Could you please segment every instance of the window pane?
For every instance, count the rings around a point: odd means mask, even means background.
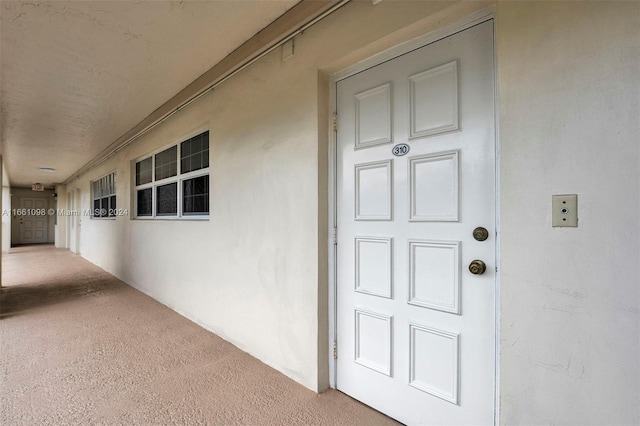
[[[115,212],[114,211],[116,208],[116,197],[117,196],[113,195],[111,197],[110,195],[109,212],[109,217],[113,217],[115,216]]]
[[[177,145],[170,148],[155,155],[155,180],[159,180],[174,176],[176,176],[177,172]]]
[[[140,185],[148,183],[152,181],[152,158],[150,157],[136,163],[136,185]]]
[[[101,212],[101,217],[108,217],[109,209],[109,197],[105,197],[101,199],[101,209],[100,214]]]
[[[202,153],[200,152],[191,156],[191,162],[192,168],[193,170],[197,170],[202,168]]]
[[[191,148],[192,154],[195,153],[200,152],[202,149],[201,135],[199,135],[191,139]]]
[[[208,167],[209,165],[209,133],[208,131],[201,134],[181,143],[181,173],[186,173]]]
[[[183,181],[183,215],[196,214],[209,214],[209,175],[199,177]]]
[[[146,188],[148,189],[138,190],[137,193],[137,216],[152,216],[152,188]]]
[[[190,162],[191,157],[189,156],[185,157],[184,156],[181,160],[181,173],[186,173],[190,171],[191,171],[191,160]]]
[[[181,158],[183,158],[186,156],[190,155],[191,151],[191,139],[188,140],[181,143]]]
[[[177,183],[174,182],[166,185],[158,186],[156,189],[156,215],[177,215]]]
[[[115,172],[92,182],[92,190],[93,210],[91,213],[94,218],[109,217],[110,204],[111,205],[115,206]],[[136,168],[137,172],[141,167],[145,166],[140,164],[147,160],[143,160],[143,162],[137,163]],[[138,180],[138,175],[136,177]]]
[[[205,168],[209,167],[209,157],[208,140],[207,142],[206,147],[207,148],[202,151],[202,167]]]

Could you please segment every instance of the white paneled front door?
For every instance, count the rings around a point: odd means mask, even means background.
[[[49,241],[48,226],[47,199],[43,198],[21,198],[20,203],[21,213],[26,213],[19,216],[19,244],[25,244],[47,243]]]
[[[337,82],[337,210],[337,389],[407,424],[492,424],[494,419],[495,367],[495,232],[495,171],[493,21],[488,21]],[[487,230],[487,238],[483,240],[482,231],[480,227]]]

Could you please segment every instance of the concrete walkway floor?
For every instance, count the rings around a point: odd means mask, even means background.
[[[394,421],[335,390],[330,390],[318,395],[293,381],[232,345],[129,286],[69,251],[46,246],[17,247],[3,257],[3,287],[1,291],[0,348],[0,425],[63,425],[86,424],[202,425],[206,424],[295,425],[371,425],[396,424]]]

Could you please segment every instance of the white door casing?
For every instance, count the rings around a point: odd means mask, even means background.
[[[73,217],[76,225],[75,228],[75,253],[80,255],[81,251],[81,224],[82,220],[81,210],[80,205],[81,207],[81,190],[76,188],[75,193],[75,211]]]
[[[67,213],[66,218],[66,234],[65,247],[71,249],[71,233],[73,224],[72,223],[72,219]],[[73,208],[72,197],[72,192],[67,192],[66,205],[67,212],[71,212]]]
[[[337,339],[336,388],[407,424],[490,424],[494,423],[495,367],[495,317],[496,249],[493,21],[488,21],[336,82],[336,109],[339,119],[336,148],[336,194],[338,238],[336,261],[336,293]],[[472,275],[467,266],[478,258],[488,266],[483,275]],[[471,236],[475,227],[485,227],[490,235],[486,241],[478,241]],[[398,144],[408,144],[409,153],[394,156],[393,150]]]
[[[34,197],[22,197],[20,201],[21,212],[28,213],[19,215],[19,244],[28,244],[49,243],[49,233],[48,211],[47,199]]]

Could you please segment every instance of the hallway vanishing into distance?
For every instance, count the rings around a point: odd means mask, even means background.
[[[0,424],[11,425],[56,424],[334,424],[356,425],[395,424],[392,420],[337,391],[331,390],[318,395],[83,259],[65,249],[57,249],[50,245],[15,247],[2,260],[3,283],[0,328]]]

